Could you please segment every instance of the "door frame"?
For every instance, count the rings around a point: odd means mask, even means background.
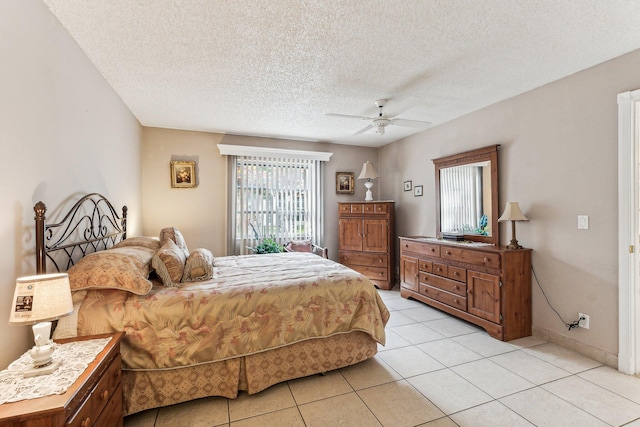
[[[618,257],[619,261],[618,274],[619,345],[618,358],[618,371],[633,375],[640,373],[640,313],[638,250],[640,249],[638,200],[640,192],[638,150],[638,129],[640,125],[640,89],[618,94]]]

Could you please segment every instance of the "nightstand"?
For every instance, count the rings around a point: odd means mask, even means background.
[[[110,427],[123,425],[120,343],[123,333],[119,332],[115,334],[104,334],[67,339],[56,341],[62,344],[78,341],[101,338],[113,337],[95,359],[65,393],[10,403],[0,404],[0,426],[17,427],[41,427],[76,426],[80,427],[101,426]],[[44,382],[46,377],[42,377]]]

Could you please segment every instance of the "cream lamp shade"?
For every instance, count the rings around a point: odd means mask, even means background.
[[[33,367],[22,372],[24,377],[28,377],[49,374],[55,371],[62,362],[60,359],[52,359],[55,347],[50,338],[52,325],[51,320],[73,313],[73,305],[68,275],[64,273],[57,273],[23,277],[16,280],[16,285],[10,311],[9,323],[16,325],[32,325],[35,345],[29,352],[32,359]]]
[[[522,212],[519,206],[518,202],[508,202],[506,205],[502,215],[498,219],[498,221],[512,221],[512,237],[511,241],[509,245],[507,245],[507,249],[522,249],[522,246],[518,242],[516,238],[516,227],[515,223],[518,221],[530,221]]]
[[[66,273],[58,273],[23,277],[16,280],[16,286],[12,303],[9,324],[32,324],[43,321],[50,321],[69,314],[74,311],[68,276]]]
[[[368,161],[363,164],[362,169],[358,178],[360,180],[366,179],[367,180],[364,184],[367,189],[365,201],[372,201],[373,199],[371,189],[374,184],[370,181],[379,177],[377,172],[371,163]]]

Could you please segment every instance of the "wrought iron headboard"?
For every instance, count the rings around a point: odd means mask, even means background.
[[[100,194],[92,193],[84,196],[74,204],[60,222],[55,224],[45,224],[46,205],[40,201],[34,205],[36,233],[36,257],[38,274],[46,273],[46,264],[48,259],[58,271],[65,271],[75,264],[77,260],[92,252],[107,249],[121,240],[126,239],[126,227],[127,207],[123,205],[121,217],[116,211],[108,200]]]

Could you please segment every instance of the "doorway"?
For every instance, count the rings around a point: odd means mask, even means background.
[[[640,142],[640,90],[621,93],[618,97],[618,231],[619,272],[618,276],[619,302],[619,343],[618,366],[619,371],[633,375],[640,374],[640,268],[637,254],[640,249],[640,214],[639,210],[640,188],[640,164],[639,160]]]

